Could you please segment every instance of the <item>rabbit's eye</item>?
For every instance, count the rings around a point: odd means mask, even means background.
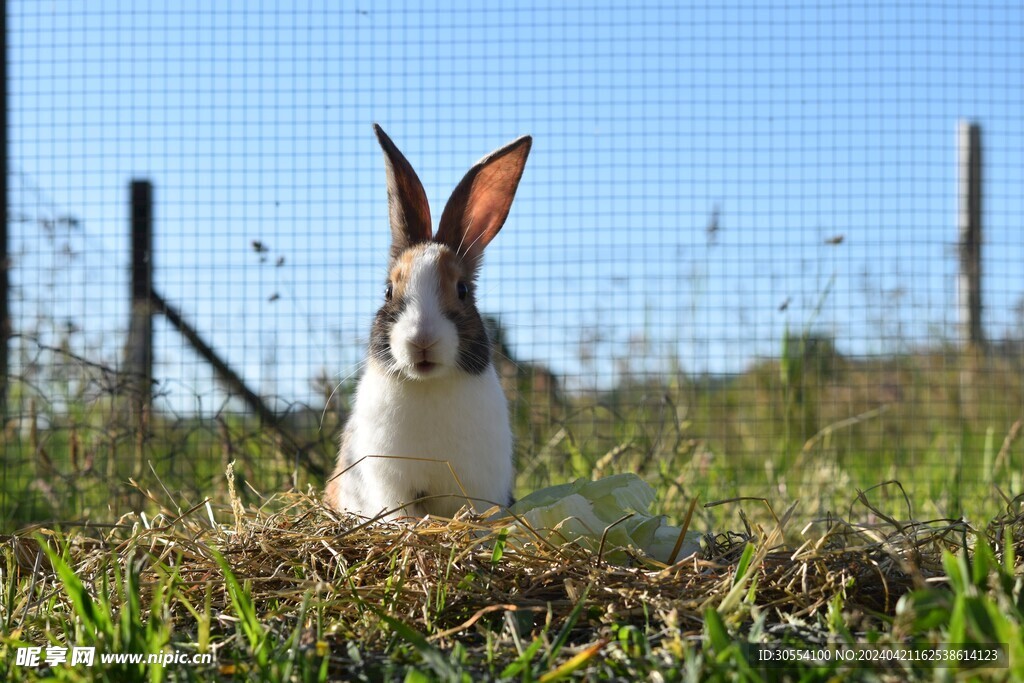
[[[385,290],[385,298],[388,302],[392,299],[393,295],[393,286],[391,282],[387,282]]]
[[[465,300],[468,295],[469,291],[468,285],[464,282],[460,281],[457,284],[457,293],[459,300]]]

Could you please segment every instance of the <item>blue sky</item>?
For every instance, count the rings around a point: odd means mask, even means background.
[[[146,176],[157,185],[156,286],[254,386],[289,401],[316,402],[309,380],[322,371],[338,379],[356,369],[380,293],[388,239],[382,162],[369,124],[381,122],[421,175],[437,219],[450,190],[475,159],[523,133],[535,136],[533,151],[507,227],[490,247],[482,279],[481,310],[501,316],[518,356],[549,364],[581,386],[612,383],[624,369],[661,371],[676,361],[689,372],[735,372],[778,350],[782,330],[814,326],[851,354],[891,353],[955,335],[956,125],[965,117],[983,125],[986,182],[985,325],[990,337],[1021,333],[1024,191],[1024,11],[1020,3],[623,3],[619,4],[513,3],[226,3],[34,2],[11,0],[8,8],[13,209],[29,219],[75,215],[79,224],[40,231],[31,219],[15,225],[16,327],[54,336],[72,319],[78,349],[116,360],[127,320],[127,183]],[[162,322],[156,367],[178,408],[219,401],[204,368]],[[706,229],[716,206],[720,228],[712,241]],[[269,246],[265,262],[250,246],[255,239]]]

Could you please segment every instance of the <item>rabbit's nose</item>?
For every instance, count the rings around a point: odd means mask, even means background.
[[[438,343],[437,337],[428,331],[419,331],[411,336],[408,343],[417,350],[424,352],[428,351]]]

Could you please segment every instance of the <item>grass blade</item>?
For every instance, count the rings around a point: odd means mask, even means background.
[[[74,610],[85,626],[94,636],[101,635],[109,639],[113,639],[114,635],[113,623],[110,614],[98,608],[95,602],[76,573],[57,552],[50,548],[43,536],[36,534],[36,540],[47,556],[72,604]]]
[[[550,683],[561,679],[571,674],[582,667],[608,643],[609,639],[602,639],[572,657],[555,669],[541,676],[538,683]]]
[[[257,615],[254,604],[246,593],[223,555],[215,549],[210,548],[210,553],[222,571],[227,589],[238,616],[240,625],[249,642],[252,651],[260,667],[265,668],[269,663],[269,644],[267,632]]]
[[[578,620],[590,591],[591,587],[589,583],[580,596],[575,606],[566,619],[545,659],[545,666],[549,666],[552,661],[564,645]]]
[[[443,681],[457,681],[463,678],[460,673],[451,663],[442,651],[427,641],[423,635],[404,622],[388,615],[377,609],[370,607],[369,609],[373,612],[394,631],[417,650],[424,662],[434,670]]]

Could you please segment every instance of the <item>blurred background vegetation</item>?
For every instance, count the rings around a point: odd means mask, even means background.
[[[851,505],[859,491],[893,479],[902,483],[918,516],[993,516],[1013,493],[1024,489],[1024,448],[1020,442],[1024,371],[1019,350],[1001,347],[982,354],[940,348],[870,360],[843,358],[830,339],[810,334],[787,338],[779,357],[761,359],[739,375],[694,377],[682,372],[660,376],[624,374],[622,383],[606,391],[566,392],[559,378],[541,365],[514,361],[507,346],[499,345],[495,357],[513,410],[518,470],[517,495],[572,479],[635,471],[657,487],[659,511],[679,519],[694,496],[704,504],[745,496],[762,498],[777,509],[799,499],[805,514],[818,518]],[[11,399],[28,407],[23,418],[7,422],[4,432],[4,473],[0,509],[6,530],[41,521],[113,522],[124,513],[157,509],[147,492],[158,491],[157,500],[177,500],[180,510],[226,495],[226,465],[234,460],[235,489],[252,502],[289,487],[320,489],[335,457],[337,436],[348,412],[355,381],[323,386],[326,408],[311,408],[285,415],[273,427],[248,414],[226,409],[212,416],[185,416],[147,411],[138,416],[115,372],[70,357],[42,384],[14,383]],[[724,506],[704,510],[705,524],[728,522],[735,508]],[[908,518],[907,501],[895,488],[885,493],[898,517]]]

